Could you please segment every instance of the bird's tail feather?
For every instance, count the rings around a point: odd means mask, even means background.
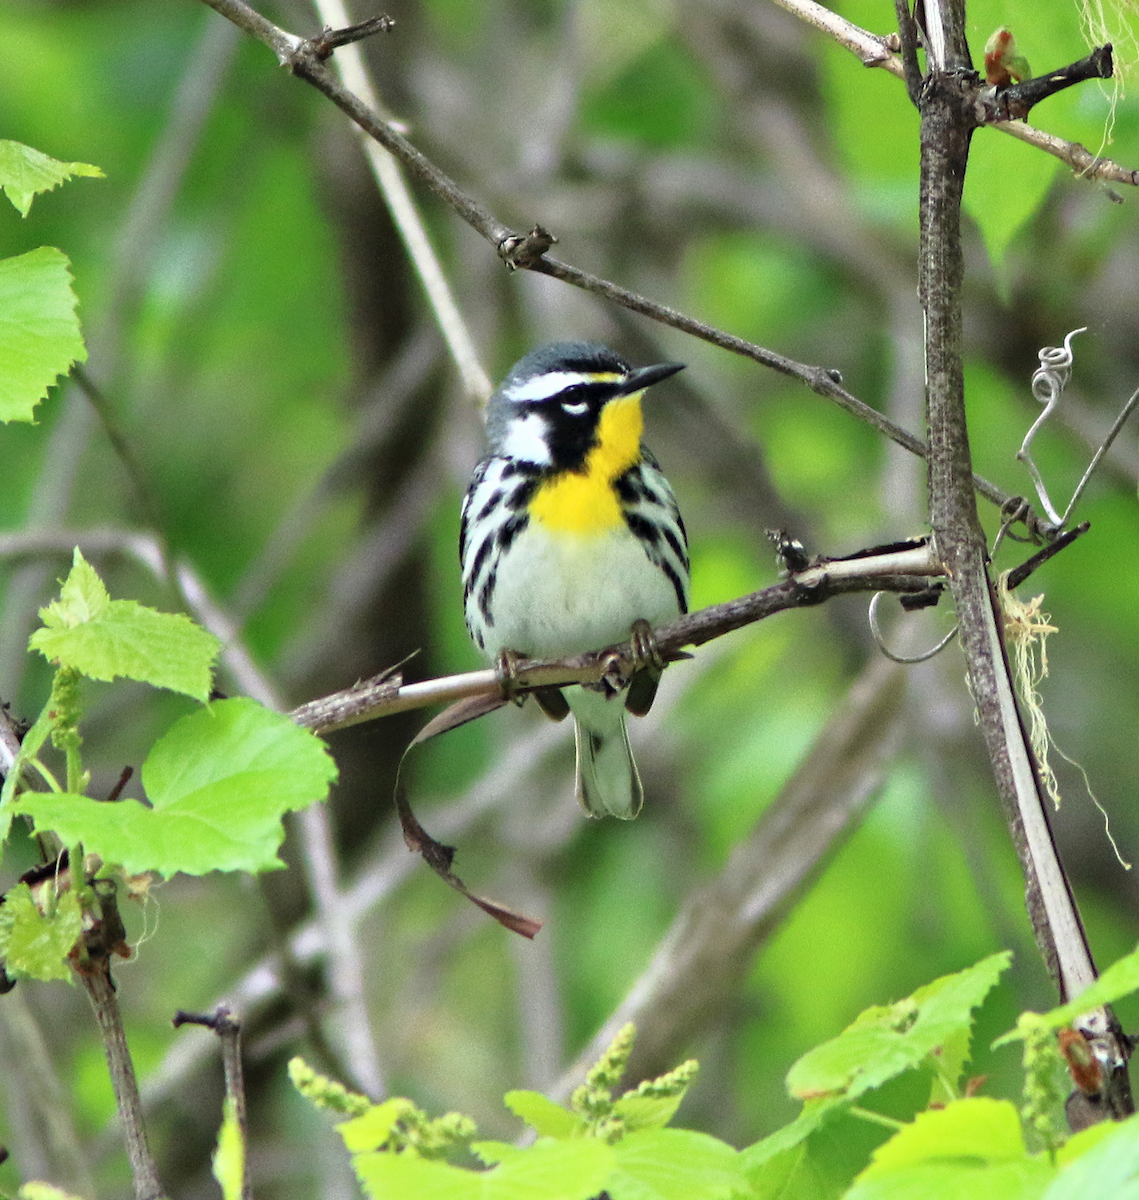
[[[610,815],[627,820],[637,817],[643,802],[643,789],[629,744],[622,698],[578,687],[566,688],[565,695],[575,719],[575,735],[577,755],[577,796],[585,811],[592,816]]]

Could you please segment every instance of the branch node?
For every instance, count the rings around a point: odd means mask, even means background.
[[[172,1019],[173,1027],[178,1028],[186,1024],[198,1025],[209,1029],[220,1036],[236,1033],[240,1031],[240,1021],[225,1004],[217,1006],[214,1012],[200,1014],[190,1013],[183,1010],[177,1010]]]
[[[326,25],[316,37],[308,41],[307,48],[316,59],[322,62],[328,59],[337,48],[363,40],[377,33],[390,31],[395,25],[395,20],[387,14],[380,14],[376,17],[336,30]]]
[[[497,246],[497,252],[510,270],[532,268],[559,239],[540,225],[535,225],[527,235],[509,234],[500,240]]]
[[[978,124],[1025,119],[1036,104],[1066,88],[1091,79],[1105,79],[1114,76],[1113,49],[1110,43],[1093,50],[1088,56],[1069,65],[1043,75],[1007,86],[984,87],[976,96],[975,113]]]
[[[782,529],[768,529],[764,532],[774,547],[780,571],[781,578],[787,578],[798,572],[805,570],[812,564],[802,542]]]
[[[1014,589],[1026,580],[1030,575],[1047,561],[1089,530],[1091,525],[1085,521],[1071,529],[1059,532],[1055,540],[1007,573],[1007,585],[1010,590]]]

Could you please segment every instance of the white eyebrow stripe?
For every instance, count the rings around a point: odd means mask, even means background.
[[[586,384],[594,384],[602,382],[615,382],[622,377],[615,372],[595,373],[561,371],[542,374],[526,380],[507,389],[504,393],[509,400],[516,402],[540,402],[551,398],[569,387]]]

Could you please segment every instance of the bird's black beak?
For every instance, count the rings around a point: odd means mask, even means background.
[[[685,368],[686,364],[682,363],[666,363],[634,369],[629,375],[621,389],[622,394],[629,395],[642,390],[664,380]]]

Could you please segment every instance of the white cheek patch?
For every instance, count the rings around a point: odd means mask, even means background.
[[[548,465],[551,460],[546,438],[548,428],[546,419],[538,413],[532,413],[512,418],[510,422],[500,451],[505,457],[539,465]]]

